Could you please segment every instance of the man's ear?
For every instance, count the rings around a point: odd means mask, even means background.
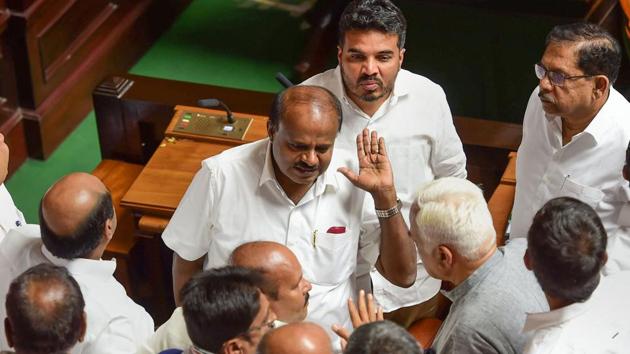
[[[341,46],[339,45],[337,45],[337,54],[338,64],[341,64],[342,62],[342,58],[343,50]]]
[[[267,123],[267,131],[269,139],[273,142],[273,139],[275,132],[272,125],[271,120],[268,120]]]
[[[238,338],[232,338],[225,342],[222,347],[221,354],[244,354],[244,353],[243,349],[242,349]]]
[[[115,215],[111,218],[106,220],[104,232],[104,236],[107,242],[111,241],[113,237],[116,227],[116,219]]]
[[[4,319],[5,331],[5,336],[7,340],[7,345],[8,343],[9,347],[14,347],[13,338],[13,330],[12,328],[9,320],[8,317]]]
[[[454,260],[454,255],[452,251],[448,246],[444,245],[438,245],[437,250],[439,258],[439,262],[442,267],[446,270],[450,270],[453,266]]]
[[[593,90],[594,92],[594,96],[599,99],[600,98],[604,95],[606,94],[606,90],[608,89],[610,81],[609,80],[605,75],[597,75],[594,79],[595,86]]]
[[[525,253],[523,257],[524,263],[526,268],[531,271],[533,270],[533,266],[531,258],[529,253],[529,249],[526,249]]]

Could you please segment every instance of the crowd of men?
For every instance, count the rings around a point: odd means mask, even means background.
[[[518,150],[516,192],[508,244],[498,245],[492,217],[481,190],[466,178],[466,159],[442,88],[426,78],[402,69],[406,28],[404,15],[390,0],[355,0],[346,7],[339,22],[338,66],[278,93],[269,116],[268,138],[234,148],[204,160],[162,236],[166,245],[173,250],[173,284],[177,307],[168,321],[155,329],[151,315],[127,296],[122,285],[113,276],[117,263],[101,258],[118,225],[110,193],[99,179],[87,173],[72,173],[55,182],[40,200],[39,225],[27,224],[2,183],[0,189],[0,296],[6,306],[0,306],[0,350],[18,353],[184,353],[191,354],[396,353],[627,353],[630,346],[630,194],[630,103],[613,88],[621,61],[621,48],[613,37],[597,25],[578,23],[555,26],[547,37],[541,60],[533,66],[540,85],[534,89],[525,111],[522,142]],[[436,315],[441,295],[450,300],[450,308],[429,348],[425,348],[405,330],[414,321]],[[0,134],[0,183],[6,178],[9,151]]]

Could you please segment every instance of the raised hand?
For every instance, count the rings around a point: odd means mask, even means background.
[[[348,168],[343,166],[337,170],[341,173],[356,186],[372,194],[378,193],[383,194],[394,190],[394,184],[393,175],[385,144],[384,138],[378,136],[376,131],[371,132],[366,128],[358,135],[356,140],[357,146],[357,155],[359,163],[359,173],[357,174]]]
[[[375,301],[372,294],[366,294],[362,289],[359,294],[358,307],[357,307],[352,299],[348,299],[348,309],[353,326],[354,330],[355,329],[364,324],[377,321],[383,321],[383,311],[382,307],[376,305]],[[346,328],[337,325],[333,325],[332,328],[335,333],[339,336],[342,344],[342,349],[344,349],[350,336],[350,334]]]

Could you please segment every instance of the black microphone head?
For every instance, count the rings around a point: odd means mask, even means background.
[[[220,101],[217,99],[213,98],[210,98],[206,99],[201,99],[197,101],[197,104],[202,107],[216,107],[220,105]]]

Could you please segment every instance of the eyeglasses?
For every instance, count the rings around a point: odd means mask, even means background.
[[[269,330],[275,328],[275,320],[270,320],[270,321],[262,323],[261,325],[257,326],[250,327],[247,331],[243,332],[236,336],[234,337],[249,337],[250,332],[253,332],[265,329],[265,328]]]
[[[546,75],[552,85],[560,87],[564,86],[567,80],[571,80],[592,77],[596,75],[587,75],[567,76],[562,73],[548,70],[538,63],[534,65],[535,73],[536,77],[541,81]]]

